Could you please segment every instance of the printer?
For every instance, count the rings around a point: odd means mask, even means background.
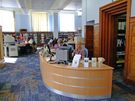
[[[4,50],[5,56],[8,56],[9,53],[9,56],[18,56],[18,45],[16,41],[15,43],[15,38],[14,37],[9,35],[5,35],[4,37],[4,41],[5,45],[4,46]]]

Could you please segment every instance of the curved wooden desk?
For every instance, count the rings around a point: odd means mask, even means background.
[[[84,68],[82,63],[79,66],[79,68],[72,68],[71,66],[67,66],[62,64],[50,64],[50,62],[47,62],[46,59],[41,56],[39,52],[40,62],[40,67],[42,75],[43,81],[46,87],[50,90],[58,94],[70,97],[84,99],[98,99],[111,98],[112,80],[112,78],[113,68],[104,64],[102,68],[95,67],[97,68],[93,68],[92,69],[91,64],[89,68]]]

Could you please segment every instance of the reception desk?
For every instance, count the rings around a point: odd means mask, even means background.
[[[39,52],[40,62],[40,67],[44,84],[49,90],[58,94],[70,97],[82,99],[100,99],[111,98],[112,80],[112,78],[113,68],[104,64],[102,68],[97,67],[93,68],[92,69],[91,64],[90,64],[89,68],[84,68],[83,64],[80,64],[78,68],[74,68],[68,65],[58,64],[50,64],[50,62],[47,62],[45,58],[42,57],[40,53]]]

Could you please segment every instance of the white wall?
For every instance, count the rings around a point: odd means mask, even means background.
[[[31,20],[30,15],[17,15],[16,13],[15,18],[16,28],[16,32],[20,32],[20,29],[27,29],[28,32],[31,32]]]
[[[82,27],[82,16],[75,16],[75,31],[77,31],[78,27]]]
[[[94,25],[94,20],[92,21],[88,21],[87,20],[86,25]]]
[[[84,26],[88,24],[88,22],[93,23],[90,21],[94,21],[94,23],[99,23],[99,8],[107,4],[112,2],[112,0],[87,0],[82,0],[82,35],[84,38]],[[115,0],[113,0],[113,1],[117,1]]]
[[[95,23],[99,23],[99,8],[107,4],[112,2],[112,0],[87,0],[87,21],[95,20]]]
[[[131,9],[131,17],[135,17],[135,0],[132,0]]]

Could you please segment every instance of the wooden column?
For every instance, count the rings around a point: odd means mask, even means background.
[[[4,57],[3,48],[3,38],[2,31],[2,27],[0,25],[0,69],[4,66],[4,62],[3,64],[4,61]]]

